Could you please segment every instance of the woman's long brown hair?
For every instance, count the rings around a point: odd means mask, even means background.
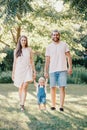
[[[19,37],[16,50],[16,57],[17,57],[21,56],[22,52],[21,40],[22,38],[26,38],[26,43],[25,47],[28,47],[28,41],[26,36],[24,35],[23,35]]]

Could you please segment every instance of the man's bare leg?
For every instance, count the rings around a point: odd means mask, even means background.
[[[56,87],[52,87],[51,90],[51,97],[52,107],[50,107],[55,109],[56,105]]]
[[[65,87],[60,87],[60,108],[64,108],[63,107],[64,105],[65,93]],[[64,109],[61,109],[62,110]]]

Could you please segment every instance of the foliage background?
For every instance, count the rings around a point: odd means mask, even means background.
[[[14,0],[1,0],[0,3],[0,54],[0,72],[4,71],[7,73],[9,73],[5,71],[11,71],[12,69],[13,55],[13,51],[16,46],[19,36],[23,34],[27,36],[28,38],[29,46],[31,46],[33,50],[34,54],[34,59],[37,71],[41,70],[43,72],[43,68],[45,59],[45,50],[47,46],[51,41],[51,33],[54,29],[58,29],[60,31],[61,35],[61,40],[67,42],[70,48],[71,53],[73,61],[73,66],[77,67],[78,66],[85,67],[84,71],[86,69],[87,69],[87,22],[87,1],[85,0],[76,0],[78,1],[72,0],[46,0],[48,1],[42,0]],[[79,69],[78,67],[77,70]]]

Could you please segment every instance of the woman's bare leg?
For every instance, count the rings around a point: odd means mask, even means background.
[[[20,104],[21,106],[21,102],[22,92],[23,83],[20,88],[19,86],[19,94]]]
[[[21,98],[21,105],[24,105],[25,103],[26,98],[27,94],[27,92],[28,82],[24,83],[23,83],[22,87]]]

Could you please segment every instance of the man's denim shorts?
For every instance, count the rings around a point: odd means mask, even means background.
[[[67,83],[67,71],[57,71],[49,74],[50,76],[50,87],[57,87],[55,86],[61,87],[65,87]]]

